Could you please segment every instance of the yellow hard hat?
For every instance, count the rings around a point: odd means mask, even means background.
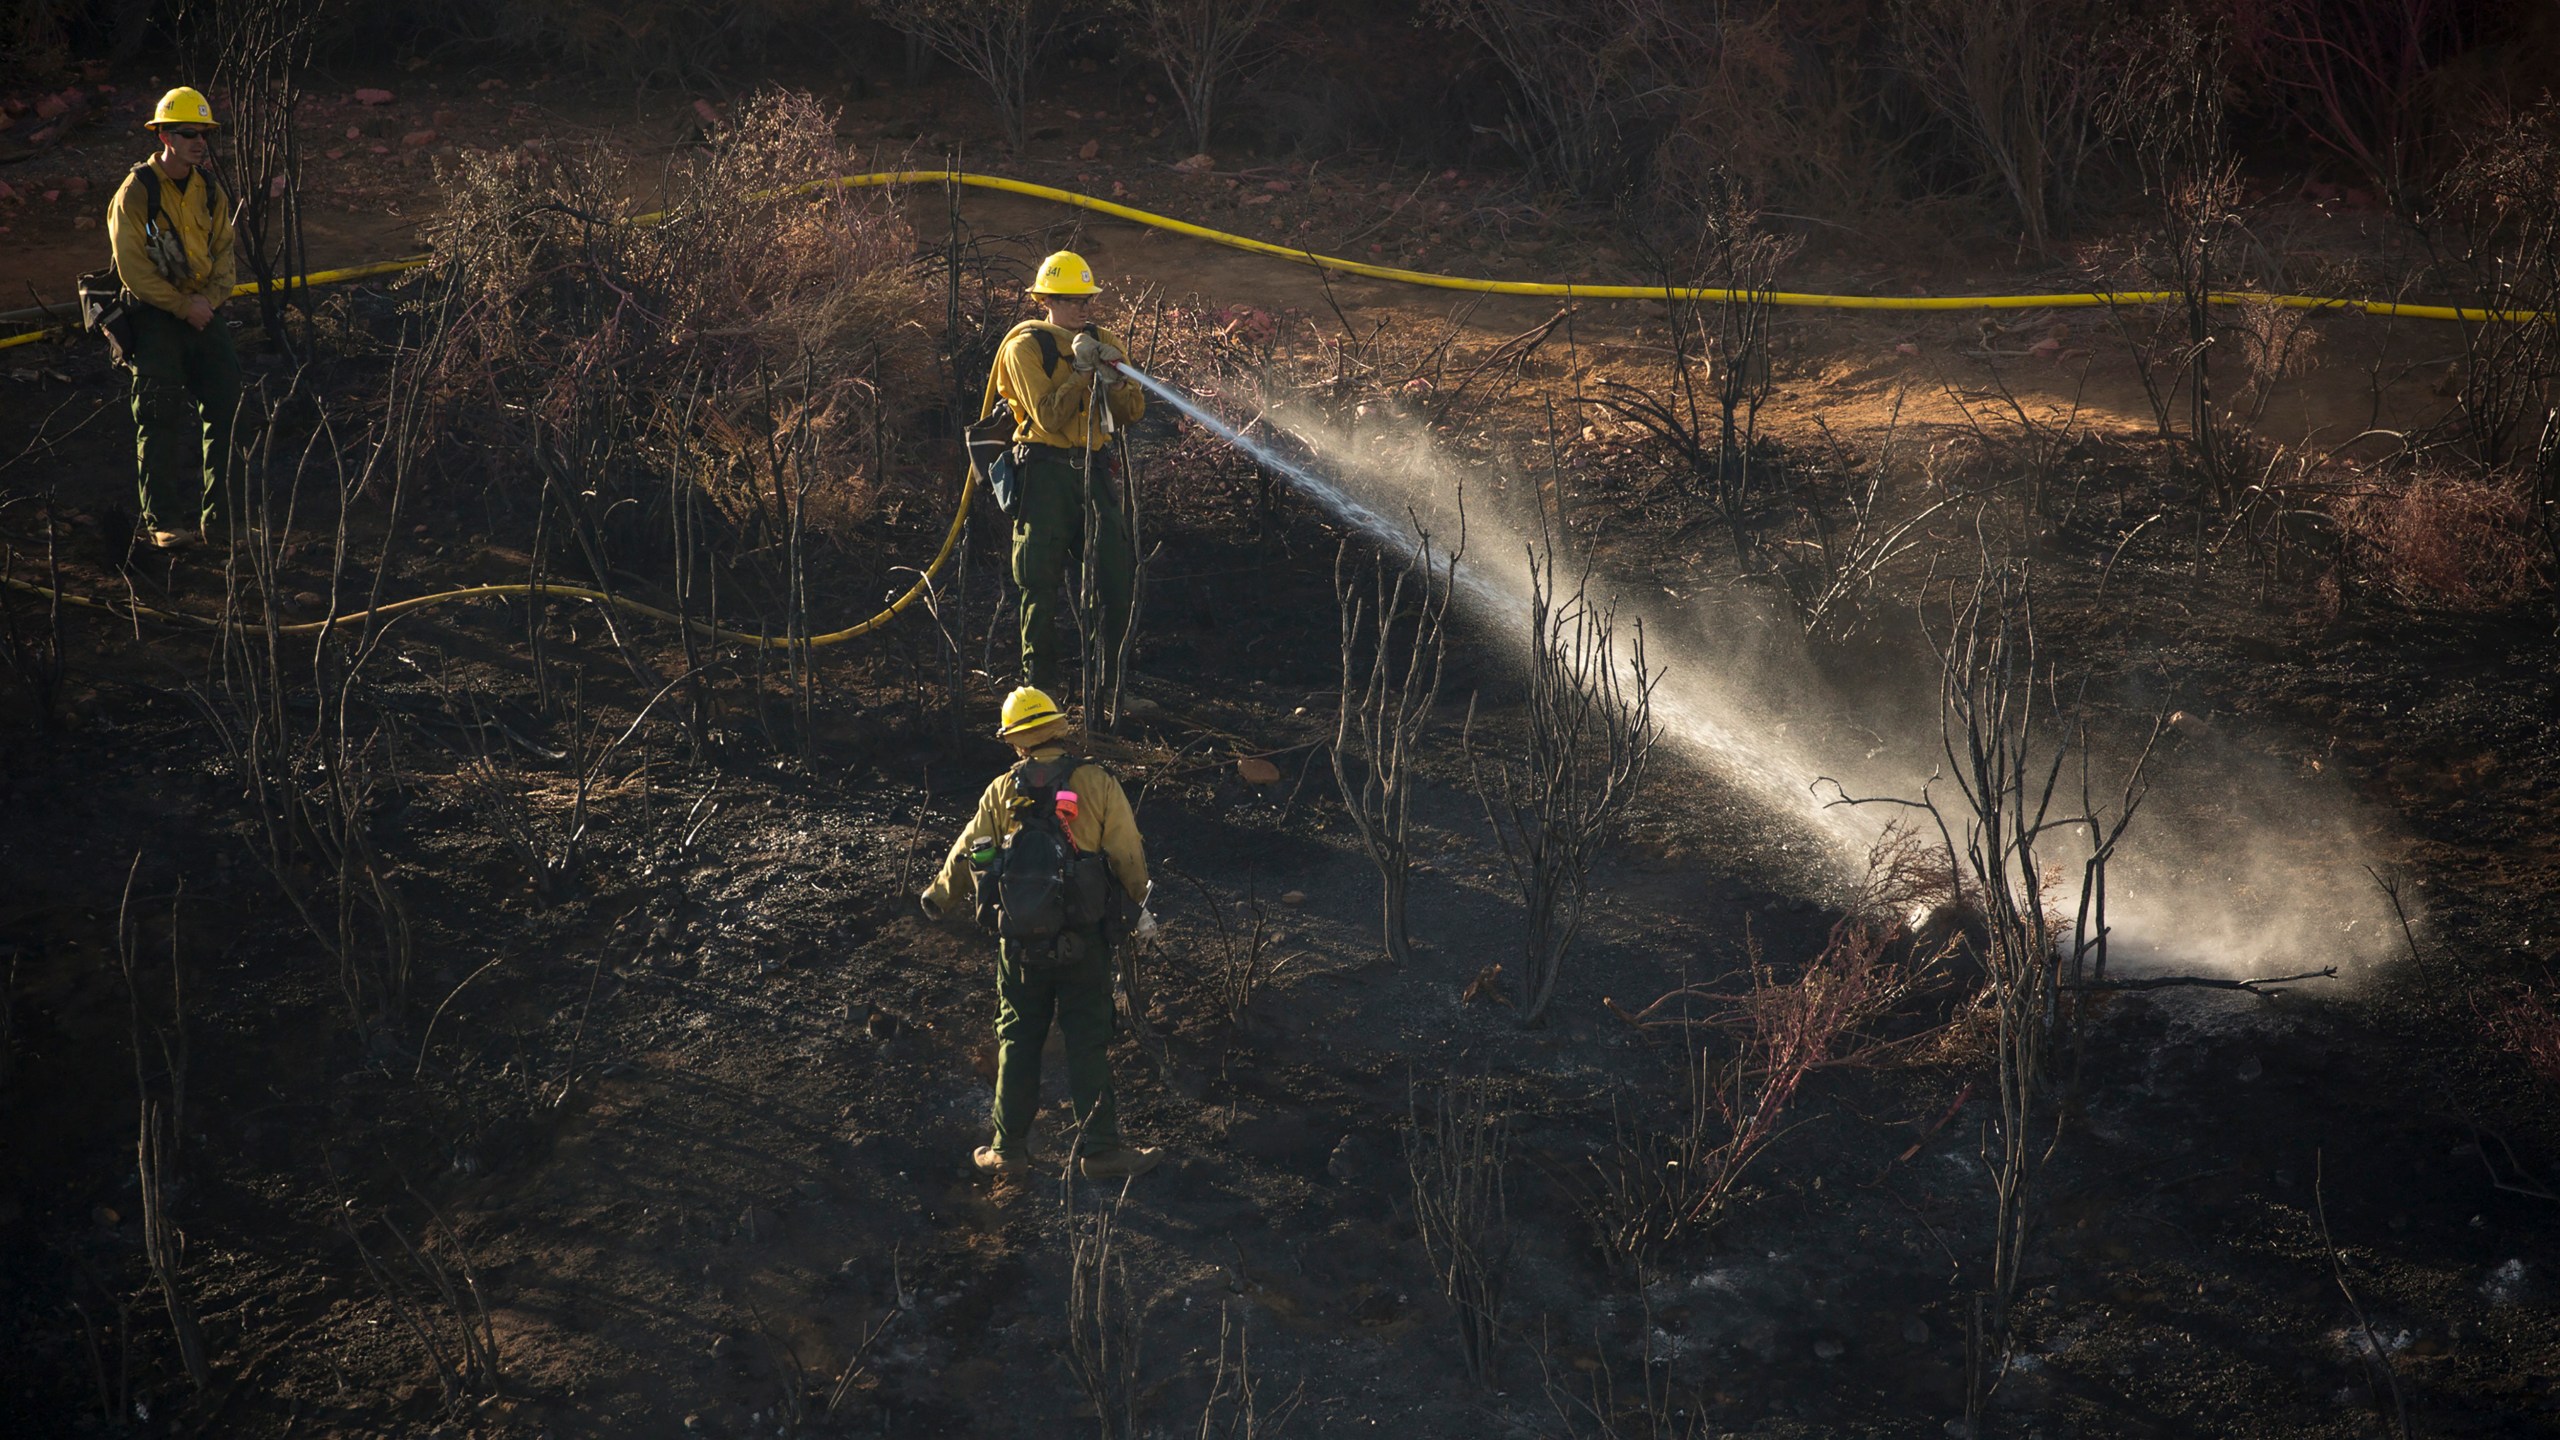
[[[1029,291],[1034,295],[1085,296],[1098,293],[1100,288],[1096,282],[1090,265],[1078,254],[1064,250],[1050,254],[1042,261]]]
[[[1064,719],[1064,715],[1048,694],[1038,688],[1026,686],[1013,690],[1002,703],[998,738],[1010,738],[1037,730]]]
[[[165,125],[191,125],[219,129],[209,103],[201,92],[191,87],[182,86],[170,90],[160,99],[153,115],[143,128],[156,129]]]

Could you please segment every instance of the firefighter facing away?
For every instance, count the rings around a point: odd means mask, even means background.
[[[966,905],[1000,938],[997,972],[997,1057],[992,1142],[974,1152],[978,1171],[1018,1175],[1031,1164],[1031,1133],[1038,1106],[1041,1054],[1053,1021],[1061,1029],[1083,1176],[1096,1180],[1140,1175],[1157,1164],[1157,1150],[1128,1145],[1119,1131],[1107,1050],[1114,1017],[1114,964],[1110,936],[1125,916],[1140,937],[1153,933],[1146,858],[1131,803],[1110,773],[1065,748],[1071,724],[1045,692],[1024,686],[1003,702],[998,735],[1014,747],[1020,762],[991,782],[921,903],[927,916],[939,919]]]
[[[158,137],[160,152],[132,169],[110,203],[107,226],[117,280],[132,298],[133,341],[128,352],[143,525],[154,545],[172,550],[198,541],[230,474],[233,426],[241,389],[241,364],[217,311],[236,283],[231,202],[208,170],[210,137],[217,127],[207,100],[195,88],[179,87],[163,96],[146,128]]]
[[[1093,321],[1094,297],[1100,293],[1091,268],[1079,255],[1061,250],[1044,259],[1028,292],[1045,309],[1045,318],[1019,323],[1000,344],[982,404],[982,419],[1003,399],[1014,415],[1012,574],[1020,593],[1020,645],[1024,684],[1055,691],[1060,679],[1059,619],[1066,577],[1086,553],[1086,524],[1091,521],[1097,628],[1107,668],[1116,672],[1131,610],[1135,557],[1129,527],[1116,493],[1108,434],[1143,414],[1146,399],[1137,385],[1103,366],[1125,354],[1125,345]],[[1097,389],[1107,396],[1108,422],[1098,422],[1088,412]]]

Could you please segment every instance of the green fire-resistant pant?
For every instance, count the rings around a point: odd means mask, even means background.
[[[1029,685],[1055,692],[1064,655],[1059,636],[1059,620],[1067,605],[1062,588],[1084,558],[1086,511],[1081,457],[1067,459],[1064,452],[1038,450],[1021,469],[1013,531],[1012,576],[1020,591],[1022,668]],[[1131,538],[1102,459],[1097,455],[1093,475],[1093,514],[1098,523],[1094,553],[1099,633],[1105,648],[1105,674],[1116,670],[1130,615],[1135,567]]]
[[[146,529],[185,531],[202,529],[212,518],[232,470],[232,433],[241,390],[241,367],[229,333],[218,317],[201,331],[156,307],[135,303],[132,308],[134,324],[131,395],[137,438],[140,508]]]
[[[997,1071],[993,1117],[995,1150],[1010,1158],[1028,1158],[1039,1099],[1041,1059],[1053,1018],[1062,1030],[1072,1110],[1082,1129],[1082,1149],[1087,1155],[1120,1144],[1107,1050],[1114,1018],[1113,963],[1108,943],[1098,928],[1078,933],[1083,955],[1065,966],[1026,967],[1014,942],[1003,942],[998,960]]]

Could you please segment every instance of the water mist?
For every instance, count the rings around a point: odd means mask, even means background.
[[[2301,777],[2222,738],[2182,739],[2150,772],[2150,794],[2109,869],[2111,948],[2119,971],[2191,970],[2236,978],[2336,966],[2351,974],[2391,955],[2398,940],[2390,910],[2365,867],[2373,824],[2333,782]],[[1850,874],[1898,807],[1837,805],[1840,796],[1917,798],[1946,765],[1935,688],[1876,678],[1911,693],[1843,696],[1819,673],[1791,619],[1739,590],[1680,597],[1629,576],[1594,573],[1594,599],[1614,595],[1622,618],[1642,623],[1650,660],[1663,671],[1653,704],[1669,751],[1719,777],[1778,820],[1776,845]],[[1130,376],[1167,404],[1277,473],[1335,518],[1382,547],[1410,548],[1418,526],[1447,541],[1458,535],[1463,491],[1468,558],[1457,583],[1460,606],[1491,630],[1521,635],[1529,621],[1529,546],[1566,538],[1536,516],[1505,513],[1498,472],[1448,456],[1420,424],[1380,403],[1341,423],[1285,399],[1267,401],[1259,420],[1286,435],[1307,459],[1279,455],[1171,386],[1132,370]],[[2050,857],[2070,867],[2061,902],[2068,909],[2078,864],[2074,837],[2060,835]]]

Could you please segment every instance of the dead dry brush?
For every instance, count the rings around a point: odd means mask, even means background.
[[[420,1347],[447,1413],[459,1413],[471,1403],[502,1394],[505,1383],[501,1347],[481,1283],[460,1233],[430,1205],[422,1242],[413,1242],[387,1209],[377,1210],[369,1222],[352,1201],[346,1201],[333,1218],[404,1331]],[[367,1230],[377,1227],[390,1241],[388,1248],[366,1241]]]
[[[847,532],[910,450],[902,403],[928,409],[945,391],[927,335],[929,295],[913,232],[883,193],[809,184],[857,167],[834,139],[834,117],[805,94],[770,90],[741,103],[700,150],[678,156],[663,175],[664,211],[635,217],[626,198],[641,182],[635,157],[613,144],[465,152],[443,178],[447,201],[430,234],[442,262],[433,273],[454,292],[443,352],[425,379],[439,409],[438,447],[445,469],[474,475],[501,516],[559,507],[554,544],[575,554],[589,584],[613,591],[618,568],[657,572],[670,542],[697,546],[690,591],[754,608],[776,630],[806,607],[798,569],[813,538]],[[678,518],[664,513],[697,495],[702,504]]]
[[[1728,525],[1739,565],[1748,569],[1756,562],[1749,519],[1772,481],[1783,482],[1782,462],[1759,434],[1759,415],[1773,390],[1772,300],[1781,270],[1799,248],[1795,241],[1765,229],[1755,195],[1744,181],[1718,169],[1694,181],[1691,203],[1680,212],[1681,242],[1649,248],[1665,286],[1723,291],[1722,299],[1671,301],[1666,328],[1672,353],[1665,385],[1605,381],[1592,403],[1645,432],[1668,483],[1707,504]]]
[[[138,916],[133,914],[133,885],[142,863],[138,854],[127,879],[117,915],[116,956],[128,1006],[129,1036],[138,1107],[136,1169],[146,1266],[160,1294],[183,1370],[198,1392],[209,1387],[212,1377],[205,1338],[183,1283],[183,1236],[168,1212],[179,1136],[183,1133],[190,1052],[181,935],[182,883],[170,915],[169,998],[165,1013],[144,995]]]
[[[1509,1119],[1490,1083],[1453,1078],[1431,1086],[1415,1085],[1403,1136],[1416,1228],[1435,1282],[1454,1314],[1463,1366],[1470,1379],[1483,1388],[1494,1386],[1515,1242],[1508,1206]]]
[[[2114,784],[2101,783],[2086,672],[2069,675],[2039,638],[2033,570],[2026,562],[1999,559],[1984,549],[1976,576],[1950,594],[1945,622],[1930,635],[1940,657],[1941,769],[1916,799],[1855,800],[1908,808],[1937,842],[1953,896],[1968,904],[1979,929],[1997,1072],[1996,1105],[1980,1136],[1979,1155],[1991,1193],[1990,1240],[1976,1289],[1967,1421],[1976,1421],[1996,1364],[2005,1369],[2012,1347],[2011,1319],[2037,1228],[2037,1183],[2060,1141],[2064,1119],[2057,1056],[2083,1015],[2083,991],[2106,988],[2108,868],[2144,797],[2149,761],[2166,726],[2163,716],[2120,763]],[[2074,836],[2081,840],[2077,889],[2064,881]]]
[[[1928,959],[1912,955],[1904,919],[1920,896],[1941,891],[1943,868],[1894,833],[1876,847],[1858,898],[1799,973],[1787,974],[1766,960],[1759,940],[1747,936],[1738,987],[1683,986],[1634,1011],[1604,997],[1603,1005],[1640,1031],[1674,1037],[1682,1049],[1681,1081],[1665,1120],[1619,1112],[1609,1148],[1597,1157],[1581,1204],[1605,1260],[1626,1280],[1640,1287],[1656,1274],[1665,1256],[1710,1234],[1746,1194],[1745,1176],[1787,1129],[1802,1087],[1816,1071],[1868,1055],[1874,1025],[1909,995]]]
[[[1337,552],[1334,581],[1340,616],[1341,685],[1331,762],[1344,807],[1382,884],[1382,942],[1389,957],[1401,964],[1412,959],[1406,903],[1411,871],[1408,831],[1420,746],[1434,718],[1444,672],[1447,617],[1465,544],[1463,533],[1444,561],[1436,559],[1430,535],[1417,527],[1416,544],[1392,566],[1383,554],[1373,557],[1365,588],[1348,565],[1349,540]]]
[[[213,732],[249,814],[248,847],[331,961],[349,1022],[378,1060],[387,1056],[408,999],[413,944],[406,903],[374,828],[386,784],[396,783],[397,734],[373,703],[365,671],[387,633],[371,612],[385,594],[425,409],[414,402],[416,356],[406,353],[391,375],[392,402],[352,465],[333,426],[323,421],[286,462],[287,439],[267,410],[230,499],[231,542],[224,573],[223,607],[208,676],[190,692]],[[306,607],[290,566],[308,539],[306,507],[328,506],[326,613],[363,610],[369,617],[358,626],[297,626],[289,612]],[[388,518],[368,568],[359,554],[353,519],[363,504],[379,504]]]
[[[1462,738],[1473,786],[1524,904],[1521,1019],[1525,1025],[1542,1022],[1587,913],[1592,865],[1620,828],[1660,735],[1652,706],[1661,671],[1648,666],[1640,619],[1622,642],[1614,602],[1592,600],[1586,568],[1564,592],[1552,549],[1531,547],[1526,567],[1530,586],[1522,741],[1517,749],[1487,756],[1476,745],[1472,700]]]
[[[1077,1213],[1072,1210],[1073,1180],[1067,1181],[1069,1201],[1069,1289],[1065,1364],[1097,1417],[1100,1440],[1138,1440],[1143,1389],[1139,1380],[1148,1307],[1143,1296],[1133,1294],[1119,1221],[1131,1187],[1125,1181],[1118,1195],[1089,1211]]]

